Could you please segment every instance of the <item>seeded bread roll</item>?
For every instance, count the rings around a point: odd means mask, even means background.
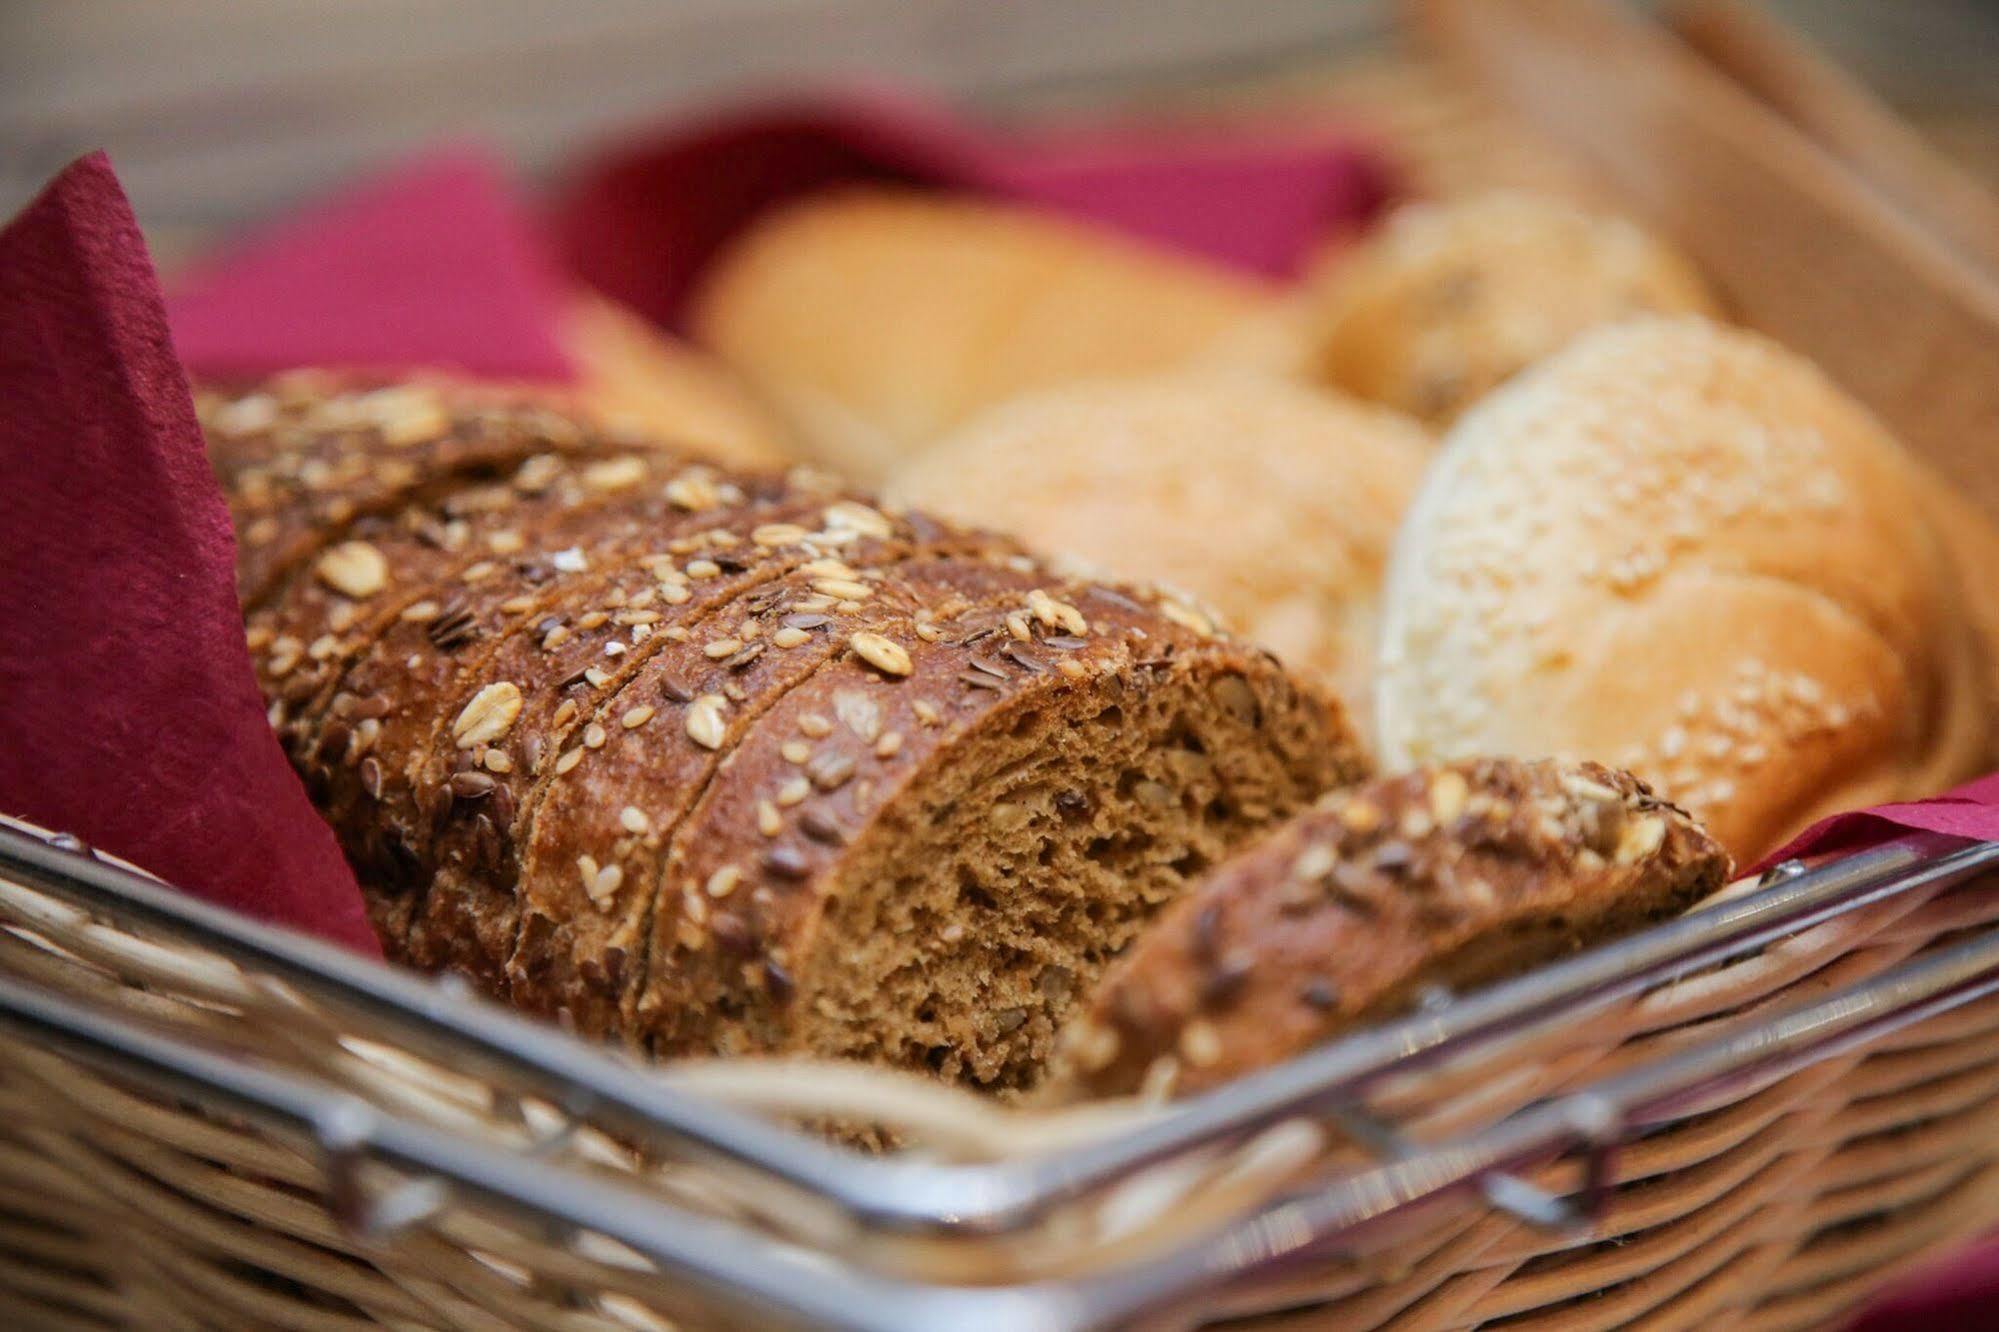
[[[1498,192],[1461,201],[1407,205],[1344,262],[1329,268],[1319,284],[1309,335],[1311,373],[1322,381],[1443,425],[1484,394],[1592,327],[1639,314],[1715,314],[1715,302],[1692,265],[1671,248],[1624,219],[1588,213],[1553,197]]]
[[[279,505],[258,506],[295,536],[252,611],[301,644],[281,671],[263,642],[263,679],[294,760],[354,864],[391,957],[443,969],[591,1032],[670,1052],[774,1047],[869,1055],[1008,1089],[1030,1084],[1056,1019],[1138,922],[1233,844],[1364,767],[1342,713],[1175,600],[1078,581],[1032,561],[1009,539],[878,506],[812,475],[738,477],[614,441],[568,421],[536,438],[546,407],[467,407],[441,389],[444,432],[519,431],[505,464],[442,440],[364,512],[316,527]],[[911,909],[959,920],[910,944],[943,1001],[1024,1009],[1003,1031],[975,1016],[899,1007],[857,1017],[855,958],[876,957],[882,993],[902,1000],[917,982],[888,939],[842,932],[892,881]],[[337,446],[305,424],[351,410],[307,403],[266,430],[216,430],[217,471],[229,482],[282,451],[383,456],[399,446],[345,427]],[[261,390],[209,399],[207,418],[239,421]],[[1020,934],[1038,922],[1051,931],[1045,947]]]
[[[696,301],[695,332],[785,413],[816,458],[861,481],[879,480],[894,463],[979,408],[1024,392],[1082,378],[1148,373],[1195,362],[1242,323],[1263,314],[1272,300],[1260,287],[1228,271],[1040,212],[996,204],[878,191],[826,195],[784,209],[760,223],[720,258]]]
[[[1404,522],[1385,594],[1376,723],[1384,764],[1396,768],[1480,754],[1597,755],[1636,772],[1697,816],[1745,864],[1815,817],[1842,809],[1935,793],[1978,769],[1992,729],[1982,650],[1964,612],[1961,579],[1932,525],[1924,484],[1884,428],[1806,363],[1760,337],[1691,319],[1647,319],[1595,332],[1488,398],[1454,429]]]
[[[942,514],[1011,531],[1038,549],[1072,555],[1112,574],[1182,587],[1219,611],[1232,629],[1275,650],[1285,663],[1362,708],[1369,696],[1380,585],[1393,535],[1431,452],[1428,434],[1406,417],[1330,393],[1259,376],[1207,373],[1076,385],[1025,397],[986,412],[907,464],[890,482],[890,493]]]
[[[1689,818],[1630,776],[1596,764],[1479,759],[1390,777],[1330,796],[1217,868],[1157,919],[1107,972],[1082,1016],[1063,1031],[1048,1090],[1052,1098],[1201,1091],[1406,1008],[1429,986],[1472,987],[1681,911],[1717,889],[1728,878],[1728,856]]]

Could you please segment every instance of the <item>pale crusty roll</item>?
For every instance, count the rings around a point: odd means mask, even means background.
[[[697,300],[693,325],[700,338],[743,372],[791,420],[822,461],[862,480],[878,479],[900,458],[980,408],[1027,391],[1077,379],[1145,373],[1195,362],[1247,320],[1264,315],[1273,299],[1259,285],[1223,269],[1025,208],[874,190],[825,196],[781,210],[756,226],[719,259]]]
[[[1241,634],[1274,649],[1287,664],[1339,692],[1357,713],[1365,710],[1371,678],[1378,598],[1390,543],[1432,451],[1429,434],[1407,417],[1326,391],[1247,374],[1208,372],[1080,384],[1025,397],[989,410],[908,463],[891,481],[891,493],[929,510],[1014,533],[1037,549],[1068,555],[1114,573],[1182,588],[1211,605]]]
[[[1328,266],[1310,284],[1309,375],[1436,423],[1446,423],[1514,373],[1550,355],[1590,328],[1637,314],[1715,313],[1715,302],[1692,264],[1673,249],[1624,219],[1587,212],[1552,196],[1503,191],[1448,203],[1419,203],[1402,208],[1350,257]]]
[[[1435,462],[1397,540],[1385,597],[1375,725],[1387,768],[1489,753],[1592,756],[1630,768],[1702,818],[1738,861],[1749,862],[1805,823],[1834,810],[1932,793],[1977,769],[1992,720],[1981,650],[1967,621],[1957,569],[1931,524],[1925,481],[1880,425],[1806,363],[1760,337],[1693,319],[1643,319],[1592,333],[1490,397],[1459,423]]]

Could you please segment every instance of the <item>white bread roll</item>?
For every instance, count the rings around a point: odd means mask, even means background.
[[[875,189],[815,197],[764,218],[719,258],[697,297],[693,323],[699,338],[737,368],[785,414],[822,462],[861,480],[880,480],[899,460],[977,410],[1024,392],[1080,379],[1148,373],[1193,364],[1245,322],[1260,322],[1275,299],[1259,284],[1218,266],[1029,208]]]
[[[1309,374],[1337,387],[1442,425],[1516,372],[1552,354],[1587,329],[1638,314],[1715,313],[1714,300],[1692,264],[1663,242],[1622,218],[1588,212],[1553,197],[1501,191],[1460,201],[1407,205],[1344,260],[1326,265],[1310,284]]]
[[[1871,802],[1930,794],[1976,771],[1991,729],[1982,653],[1968,622],[1956,569],[1930,522],[1925,481],[1879,423],[1807,363],[1760,337],[1693,319],[1646,318],[1594,332],[1483,401],[1454,428],[1410,511],[1396,545],[1384,603],[1376,724],[1386,768],[1481,754],[1585,756],[1628,767],[1700,816],[1743,864],[1820,815]]]
[[[1210,372],[1082,384],[1027,396],[988,411],[907,464],[891,481],[891,493],[932,511],[1009,531],[1042,550],[1068,555],[1111,573],[1178,587],[1213,606],[1236,631],[1275,650],[1286,664],[1340,693],[1357,715],[1366,712],[1380,584],[1396,525],[1432,452],[1429,434],[1404,416],[1324,391],[1249,374]]]

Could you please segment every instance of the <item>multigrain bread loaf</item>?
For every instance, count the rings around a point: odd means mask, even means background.
[[[1268,312],[1271,296],[1240,275],[1069,220],[1015,206],[883,191],[856,191],[820,197],[777,211],[722,255],[699,293],[693,321],[696,334],[780,407],[819,460],[858,480],[877,481],[896,461],[985,405],[1070,380],[1147,373],[1192,363]]]
[[[1275,650],[1288,666],[1336,690],[1358,710],[1368,705],[1380,585],[1394,532],[1432,451],[1428,434],[1407,417],[1326,391],[1255,375],[1208,372],[1091,383],[1049,390],[992,408],[912,460],[889,481],[889,493],[942,514],[1007,529],[1040,550],[1073,556],[1110,573],[1183,588],[1219,611],[1232,629]]]
[[[1587,329],[1638,314],[1714,314],[1715,301],[1689,260],[1624,219],[1586,212],[1551,196],[1501,192],[1462,200],[1408,205],[1343,261],[1326,267],[1307,297],[1307,373],[1325,382],[1442,425],[1516,372],[1552,354]]]
[[[1469,761],[1388,777],[1333,795],[1223,863],[1151,924],[1104,976],[1084,1012],[1063,1031],[1046,1092],[1053,1099],[1132,1093],[1175,1094],[1200,1091],[1407,1008],[1430,986],[1467,987],[1501,978],[1582,946],[1678,913],[1720,887],[1728,876],[1729,858],[1685,813],[1655,797],[1641,781],[1597,764],[1498,759]]]
[[[1269,656],[1217,633],[1199,611],[1167,595],[1083,581],[1041,566],[1005,538],[878,506],[815,475],[729,475],[526,403],[439,386],[357,387],[323,378],[202,399],[216,465],[246,531],[242,580],[249,635],[279,733],[360,875],[376,927],[392,957],[459,972],[529,1008],[664,1052],[786,1049],[862,1055],[1012,1091],[1034,1082],[1059,1023],[1109,957],[1191,878],[1246,837],[1366,766],[1337,704],[1292,682]]]
[[[1809,820],[1838,810],[1931,794],[1976,771],[1990,739],[1992,710],[1980,642],[1964,611],[1961,578],[1935,529],[1925,484],[1883,428],[1806,363],[1758,336],[1691,319],[1652,318],[1594,332],[1489,397],[1454,428],[1410,510],[1390,564],[1377,692],[1376,733],[1389,768],[1483,754],[1598,756],[1634,771],[1701,818],[1737,858],[1748,863]]]

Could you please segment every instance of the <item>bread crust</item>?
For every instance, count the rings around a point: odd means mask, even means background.
[[[890,676],[856,654],[838,659],[769,711],[675,837],[652,930],[651,963],[633,1020],[658,1054],[820,1049],[856,1034],[824,1011],[827,974],[839,968],[843,937],[829,916],[855,886],[843,877],[848,866],[899,835],[915,804],[970,750],[1064,696],[1095,698],[1108,709],[1169,679],[1228,690],[1229,706],[1338,718],[1337,705],[1305,700],[1256,650],[1217,634],[1197,613],[1159,593],[1073,580],[1040,594],[1010,593],[937,622],[938,636],[904,640],[910,671]],[[1342,721],[1319,722],[1297,743],[1301,790],[1351,781],[1366,771],[1366,757]],[[966,1032],[941,1071],[988,1083],[1010,1074],[996,1053],[971,1056],[975,1033]],[[756,812],[766,800],[780,807],[776,833],[759,833]],[[1122,943],[1132,919],[1111,921],[1099,960]],[[802,798],[792,804],[783,791],[803,781]],[[941,958],[957,945],[942,935]],[[1073,976],[1079,991],[1092,978]]]
[[[1273,649],[1292,669],[1336,691],[1358,712],[1370,696],[1379,596],[1393,533],[1433,451],[1428,433],[1407,417],[1333,393],[1261,376],[1207,372],[1071,385],[1008,402],[974,419],[909,462],[890,480],[889,493],[942,514],[1011,531],[1037,549],[1072,556],[1108,574],[1181,588],[1214,608],[1233,631]]]
[[[1262,314],[1272,298],[1237,274],[1095,228],[1016,206],[882,190],[852,190],[808,199],[762,219],[716,261],[696,299],[693,321],[697,336],[737,369],[789,418],[814,456],[861,481],[877,481],[899,460],[979,408],[1031,390],[1083,378],[1153,372],[1197,362],[1234,327]]]
[[[1136,893],[1105,904],[1049,983],[1078,984],[1192,873],[1256,827],[1365,769],[1365,758],[1337,706],[1289,681],[1267,655],[1216,633],[1205,613],[1175,596],[1097,584],[1030,560],[1011,539],[880,506],[809,475],[740,477],[690,465],[667,451],[627,453],[577,427],[576,444],[534,469],[540,489],[443,449],[399,480],[399,494],[310,538],[255,611],[301,638],[328,621],[311,672],[264,671],[302,773],[358,870],[375,924],[392,958],[452,971],[596,1035],[617,1035],[661,1049],[848,1048],[843,1028],[784,1021],[829,1004],[851,961],[822,910],[871,889],[877,868],[932,836],[936,793],[956,791],[1001,754],[1059,784],[1099,784],[1113,803],[1134,797],[1092,762],[1166,740],[1181,746],[1140,801],[1165,841]],[[1045,1016],[986,1033],[968,1013],[947,1038],[964,1044],[938,1070],[1020,1086],[1053,1033]],[[369,555],[323,579],[308,557],[364,539]],[[963,974],[979,937],[961,932],[936,964]],[[1011,825],[983,826],[975,814],[966,840],[1000,849]],[[699,1022],[670,999],[718,983]],[[1017,879],[1027,904],[1050,888],[1030,865]],[[530,446],[541,407],[507,418]],[[428,543],[424,523],[458,523],[454,543]],[[784,885],[786,901],[819,907],[765,911],[768,888]],[[1057,717],[1095,725],[1095,741],[1075,743]],[[1118,707],[1152,710],[1138,730],[1120,731]],[[716,951],[683,958],[691,929]],[[1033,753],[1036,726],[1050,727],[1047,755]],[[969,788],[947,799],[977,811]]]
[[[1636,772],[1694,812],[1738,859],[1748,863],[1823,812],[1930,794],[1975,772],[1991,735],[1991,709],[1959,585],[1912,464],[1878,423],[1804,362],[1756,335],[1691,319],[1646,319],[1596,331],[1487,399],[1455,427],[1409,511],[1390,563],[1375,716],[1384,764],[1394,768],[1481,754],[1597,756]]]
[[[1462,200],[1410,203],[1340,263],[1329,266],[1308,295],[1308,374],[1319,380],[1442,427],[1511,376],[1557,352],[1587,330],[1642,314],[1719,314],[1717,302],[1689,260],[1624,218],[1588,212],[1553,196],[1499,191]]]
[[[1103,978],[1085,1014],[1063,1032],[1048,1092],[1055,1099],[1134,1093],[1197,1093],[1410,1005],[1426,986],[1478,984],[1681,910],[1721,887],[1730,869],[1727,854],[1686,815],[1631,776],[1596,764],[1495,759],[1468,761],[1387,777],[1329,797],[1217,869],[1153,923]]]

